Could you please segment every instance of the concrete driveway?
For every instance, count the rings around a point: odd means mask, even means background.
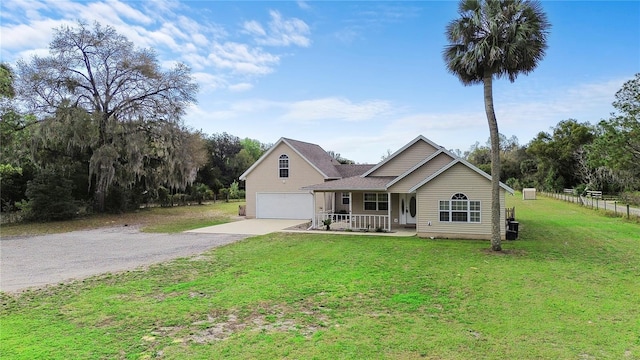
[[[192,256],[216,247],[232,243],[254,235],[260,235],[282,230],[303,223],[303,220],[272,220],[253,219],[238,221],[176,234],[141,233],[136,226],[104,228],[58,234],[24,237],[0,238],[0,292],[14,292],[24,290],[31,287],[39,287],[71,281],[109,272],[129,270],[182,257]]]
[[[287,229],[288,228],[310,222],[306,220],[272,219],[248,219],[238,221],[187,231],[188,233],[225,234],[262,235]]]

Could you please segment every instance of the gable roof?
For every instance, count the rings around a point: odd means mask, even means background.
[[[421,135],[420,135],[385,159],[375,166],[367,165],[362,167],[370,166],[370,168],[360,176],[354,176],[324,183],[303,187],[302,190],[331,190],[335,191],[366,190],[387,191],[389,187],[398,182],[442,154],[449,156],[452,160],[446,165],[442,167],[428,177],[409,189],[409,192],[414,192],[419,188],[437,177],[458,163],[462,164],[491,182],[491,176],[467,161],[457,156],[443,147],[438,145]],[[419,141],[423,141],[432,146],[438,150],[413,166],[402,174],[398,176],[368,176],[372,173],[386,163],[391,161],[405,150]],[[514,194],[514,190],[500,181],[500,187],[509,193]]]
[[[465,160],[461,158],[457,158],[451,162],[440,169],[433,174],[409,189],[409,192],[414,192],[421,187],[437,177],[455,165],[459,163],[464,165],[482,176],[491,182],[491,176]],[[500,187],[510,193],[514,195],[515,191],[504,183],[500,182]]]
[[[326,151],[316,144],[301,141],[285,138],[283,138],[283,141],[288,144],[291,148],[301,156],[320,172],[326,179],[335,179],[342,178],[336,167],[336,165],[340,165],[340,163],[329,155]]]
[[[281,138],[250,167],[238,178],[241,180],[246,180],[246,176],[252,171],[282,143],[284,143],[302,158],[311,166],[321,174],[325,180],[338,179],[342,177],[340,173],[336,168],[336,165],[341,165],[338,161],[334,159],[323,149],[319,145],[286,138]]]
[[[394,184],[398,182],[412,173],[439,155],[443,153],[449,155],[452,159],[456,159],[456,157],[451,155],[447,151],[442,148],[440,149],[420,162],[415,165],[404,173],[397,177],[392,181],[387,184],[387,187],[391,187]]]
[[[419,135],[414,139],[392,154],[383,160],[361,176],[366,177],[372,173],[376,170],[380,168],[385,164],[393,160],[394,158],[419,141],[423,141],[432,146],[436,149],[443,149],[443,147],[435,143],[423,136]]]

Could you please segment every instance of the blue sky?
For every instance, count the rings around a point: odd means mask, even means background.
[[[200,85],[197,105],[190,108],[184,120],[187,125],[208,134],[223,132],[272,144],[282,136],[315,143],[360,163],[375,163],[389,150],[394,151],[420,134],[447,148],[465,151],[477,141],[484,145],[489,135],[484,109],[481,85],[465,87],[445,69],[441,53],[446,43],[444,32],[446,24],[457,16],[457,1],[382,2],[368,1],[274,1],[73,1],[3,0],[1,4],[0,55],[3,62],[14,63],[17,59],[46,54],[53,28],[80,20],[111,25],[140,47],[154,47],[162,64],[168,66],[177,61],[188,64]],[[611,114],[615,92],[640,69],[640,1],[543,1],[542,5],[552,25],[547,55],[532,74],[519,77],[514,84],[501,79],[494,84],[494,99],[500,132],[508,137],[517,136],[521,144],[526,144],[541,131],[548,131],[560,121],[571,118],[594,124]]]

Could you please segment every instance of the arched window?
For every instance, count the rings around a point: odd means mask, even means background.
[[[288,178],[289,176],[289,157],[285,154],[279,156],[279,177],[282,178]]]
[[[469,200],[465,194],[461,193],[457,193],[452,196],[450,200],[440,201],[439,204],[439,217],[441,222],[470,222],[479,223],[481,219],[480,215],[481,211],[480,201]]]

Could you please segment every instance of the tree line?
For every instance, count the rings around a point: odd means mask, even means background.
[[[225,133],[208,135],[185,126],[182,118],[187,108],[196,102],[198,87],[187,65],[178,62],[169,70],[161,68],[154,50],[138,48],[111,27],[95,23],[91,26],[81,22],[74,27],[65,26],[55,29],[48,56],[34,56],[28,60],[19,60],[14,67],[3,63],[0,67],[0,168],[1,208],[3,212],[21,209],[26,218],[37,220],[69,219],[83,210],[101,212],[121,212],[139,208],[141,204],[152,201],[168,204],[179,194],[179,198],[200,201],[211,196],[242,197],[240,186],[236,180],[269,146],[256,140],[239,138]]]
[[[532,187],[551,192],[561,192],[565,189],[575,189],[578,194],[582,194],[587,190],[598,190],[610,194],[621,194],[629,200],[639,203],[640,179],[640,74],[636,74],[632,79],[628,80],[616,94],[613,104],[615,111],[608,119],[603,119],[594,124],[571,119],[562,120],[549,131],[541,131],[527,145],[520,145],[517,138],[500,135],[499,147],[501,163],[500,180],[515,189],[519,190],[525,187]],[[467,151],[461,154],[467,160],[486,172],[491,173],[490,143],[483,145],[478,142]]]
[[[1,212],[23,209],[25,217],[40,220],[53,220],[74,217],[83,209],[100,212],[121,212],[139,208],[142,203],[153,202],[169,205],[176,201],[202,201],[208,197],[242,197],[242,188],[236,179],[271,146],[252,139],[242,139],[226,133],[208,135],[185,126],[182,118],[188,106],[194,104],[198,88],[187,65],[178,63],[168,70],[162,69],[153,50],[136,48],[132,43],[109,26],[80,24],[74,27],[65,26],[55,29],[48,55],[18,61],[14,68],[8,64],[0,64],[0,177]],[[571,119],[561,121],[549,132],[541,132],[528,144],[520,146],[516,137],[508,138],[501,135],[484,145],[477,143],[462,155],[483,170],[491,174],[493,150],[498,150],[500,180],[515,188],[534,187],[549,191],[560,191],[564,188],[595,189],[610,193],[639,191],[640,184],[640,74],[636,74],[615,95],[615,113],[594,125]],[[351,162],[331,151],[331,156],[342,162]]]

